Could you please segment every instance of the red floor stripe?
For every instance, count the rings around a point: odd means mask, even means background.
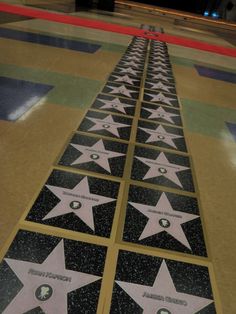
[[[128,27],[115,24],[81,18],[57,13],[52,13],[42,10],[29,8],[21,6],[10,5],[5,3],[0,3],[0,11],[30,17],[61,23],[84,27],[102,30],[112,32],[128,35],[134,36],[138,36],[150,39],[159,40],[169,43],[177,45],[196,49],[215,53],[228,56],[236,57],[236,49],[232,48],[209,44],[204,42],[199,41],[191,40],[187,38],[158,33],[150,32],[132,27]]]

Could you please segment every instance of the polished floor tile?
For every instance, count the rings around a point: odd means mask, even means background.
[[[1,298],[0,309],[1,313],[62,313],[96,313],[101,285],[106,255],[106,248],[92,244],[45,235],[38,233],[20,230],[16,236],[0,265],[0,286]]]
[[[119,184],[115,182],[88,176],[58,170],[54,170],[43,187],[28,214],[26,218],[27,221],[32,221],[37,223],[60,228],[109,238],[112,226],[116,205],[116,200],[118,196]]]
[[[72,167],[73,168],[86,170],[99,173],[104,174],[120,177],[122,177],[124,169],[127,149],[128,145],[114,141],[107,140],[91,137],[76,133],[73,136],[69,144],[66,148],[59,162],[60,165]]]
[[[195,68],[200,76],[201,76],[217,80],[219,80],[231,83],[236,83],[236,73],[229,72],[211,68],[202,66],[203,65],[195,65]]]
[[[190,163],[190,161],[188,157],[152,149],[141,147],[135,147],[131,179],[136,180],[177,189],[193,192],[195,191]]]
[[[0,79],[0,119],[12,121],[16,120],[26,112],[33,106],[35,105],[46,96],[49,91],[53,89],[53,86],[45,84],[41,84],[28,81],[10,78],[1,76]]]
[[[185,142],[183,130],[179,128],[175,128],[156,123],[139,120],[136,141],[140,143],[156,146],[158,147],[171,149],[180,151],[187,152],[187,148]]]
[[[229,131],[234,139],[235,143],[236,141],[236,123],[226,122],[227,128],[228,126]]]
[[[202,227],[199,211],[197,199],[192,197],[183,196],[172,193],[165,193],[159,190],[154,190],[131,185],[129,191],[129,195],[127,203],[125,223],[123,234],[123,240],[129,242],[136,243],[141,245],[148,246],[181,252],[201,256],[207,256]]]
[[[22,41],[38,44],[43,45],[74,50],[89,53],[94,53],[101,47],[100,45],[88,43],[80,41],[70,40],[63,39],[59,37],[50,36],[28,32],[4,28],[0,27],[0,37]]]
[[[117,264],[115,280],[113,290],[113,294],[110,313],[114,314],[122,313],[126,314],[133,313],[139,314],[144,313],[168,314],[175,313],[187,314],[192,313],[216,314],[209,275],[209,272],[207,267],[156,257],[125,251],[120,251]]]

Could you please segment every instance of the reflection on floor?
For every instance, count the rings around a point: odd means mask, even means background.
[[[233,248],[234,234],[235,141],[236,112],[235,107],[235,59],[192,49],[170,45],[157,41],[43,21],[34,19],[3,24],[0,30],[1,63],[0,92],[0,125],[2,157],[1,169],[2,187],[0,194],[2,201],[0,237],[1,250],[0,279],[0,313],[107,313],[194,314],[235,313],[234,296],[236,280],[233,275],[236,263]],[[100,16],[93,13],[76,13],[80,16],[95,17],[126,25],[151,24],[170,33],[179,30],[169,19],[156,20],[147,15],[124,11],[126,17]],[[215,34],[198,32],[197,38],[216,40],[217,44],[230,45]],[[187,30],[188,36],[196,34]]]

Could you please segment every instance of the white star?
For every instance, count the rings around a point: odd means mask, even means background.
[[[132,62],[132,60],[143,63],[142,59],[144,59],[139,57],[133,56],[128,56],[123,58],[126,60],[131,60]]]
[[[161,102],[171,106],[172,106],[174,105],[170,102],[175,100],[175,99],[170,97],[166,97],[165,95],[160,92],[161,93],[156,94],[158,95],[154,94],[147,94],[149,93],[145,94],[149,96],[153,98],[149,101],[156,102]]]
[[[6,262],[21,282],[23,286],[14,299],[10,303],[2,313],[4,314],[25,313],[38,307],[40,307],[43,312],[49,314],[64,314],[68,313],[67,299],[70,292],[76,290],[102,278],[86,273],[74,271],[66,269],[64,250],[64,244],[62,240],[41,264],[18,260],[8,258],[4,258]]]
[[[167,178],[169,180],[173,182],[177,185],[181,187],[183,187],[177,175],[177,173],[191,168],[183,166],[176,164],[170,163],[163,152],[162,151],[156,159],[147,159],[149,158],[135,156],[135,158],[147,165],[149,169],[143,178],[143,180],[163,176]]]
[[[169,79],[173,79],[170,77],[168,77],[162,74],[163,73],[160,73],[156,74],[150,74],[152,78],[152,79],[156,80],[155,79],[159,80],[160,79],[164,81],[169,82]]]
[[[153,61],[155,62],[151,62],[150,65],[155,66],[159,66],[167,68],[170,68],[167,64],[161,61]]]
[[[150,66],[149,69],[150,70],[154,72],[160,72],[168,74],[169,72],[169,70],[163,69],[163,68],[159,66],[160,67]]]
[[[118,130],[118,128],[126,127],[130,127],[130,125],[119,123],[114,121],[112,116],[110,115],[109,115],[103,119],[93,118],[87,117],[85,118],[96,124],[87,131],[94,131],[101,130],[105,130],[114,135],[117,137],[120,137]]]
[[[95,231],[93,211],[93,207],[96,206],[114,201],[115,199],[96,194],[90,193],[90,190],[87,177],[84,177],[73,189],[69,189],[56,186],[46,185],[49,190],[61,200],[43,219],[44,220],[64,215],[70,213],[74,213],[78,217],[91,229]]]
[[[167,92],[170,92],[170,89],[173,87],[165,85],[160,81],[156,83],[147,82],[147,84],[151,85],[151,89],[159,89],[163,90]]]
[[[141,72],[134,70],[134,69],[130,67],[126,68],[119,68],[118,66],[118,70],[119,69],[121,73],[127,73],[131,74],[135,76],[139,74]]]
[[[177,135],[170,133],[166,132],[166,131],[160,124],[155,130],[151,129],[139,127],[140,129],[149,134],[150,134],[150,136],[146,141],[146,143],[156,142],[160,141],[167,144],[172,147],[176,148],[177,149],[176,145],[173,140],[174,139],[182,138],[184,136]]]
[[[156,57],[152,57],[151,60],[154,61],[163,61],[164,62],[169,61],[169,58],[168,57],[158,56],[154,56]]]
[[[142,54],[141,54],[137,52],[127,52],[126,55],[126,57],[133,57],[131,58],[136,57],[140,58],[138,59],[142,58],[143,60],[143,58]]]
[[[121,61],[123,65],[125,65],[136,68],[140,68],[140,65],[137,63],[133,61]]]
[[[172,118],[170,117],[175,117],[180,116],[177,114],[169,113],[165,111],[162,107],[159,107],[156,109],[147,108],[143,107],[143,109],[151,113],[151,114],[148,118],[148,119],[152,119],[159,118],[163,119],[173,124],[175,124]]]
[[[116,87],[107,85],[108,89],[109,88],[113,90],[109,93],[112,94],[121,94],[126,96],[130,98],[132,98],[132,94],[131,96],[132,93],[137,93],[137,91],[135,91],[127,89],[125,85],[123,85]]]
[[[133,44],[131,48],[131,49],[136,48],[144,50],[145,48],[145,43],[135,43],[137,44]]]
[[[181,211],[174,210],[171,205],[165,193],[162,193],[160,198],[155,206],[146,205],[137,203],[129,202],[131,205],[148,218],[148,221],[138,240],[142,240],[149,237],[160,233],[165,231],[189,249],[191,250],[191,247],[182,228],[182,224],[195,219],[199,217],[198,215],[189,214]]]
[[[135,107],[132,105],[126,104],[121,102],[119,98],[115,98],[112,100],[106,100],[97,98],[97,100],[104,103],[104,105],[99,109],[114,109],[118,111],[126,114],[125,108],[131,107]]]
[[[111,173],[110,165],[109,164],[109,160],[110,158],[114,158],[122,156],[126,155],[125,154],[112,151],[108,150],[105,149],[104,144],[102,139],[101,139],[93,145],[91,146],[87,146],[70,143],[72,144],[69,144],[82,153],[82,155],[75,160],[71,165],[81,164],[91,162],[93,162],[97,164],[104,169],[110,173]]]
[[[139,80],[133,79],[131,78],[127,75],[120,76],[114,75],[112,75],[116,78],[115,81],[118,82],[123,82],[127,83],[131,85],[134,85],[134,82],[139,82]]]
[[[193,314],[197,313],[204,308],[213,302],[213,300],[200,297],[186,293],[182,293],[177,291],[173,281],[166,264],[164,260],[163,260],[155,280],[152,286],[147,286],[128,282],[118,281],[115,282],[143,309],[143,314],[187,314]],[[171,300],[176,300],[180,302],[174,302]]]

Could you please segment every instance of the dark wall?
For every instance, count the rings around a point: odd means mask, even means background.
[[[135,0],[132,1],[142,3],[149,4],[159,6],[165,8],[169,8],[178,10],[185,11],[189,12],[202,14],[205,10],[208,0]]]

